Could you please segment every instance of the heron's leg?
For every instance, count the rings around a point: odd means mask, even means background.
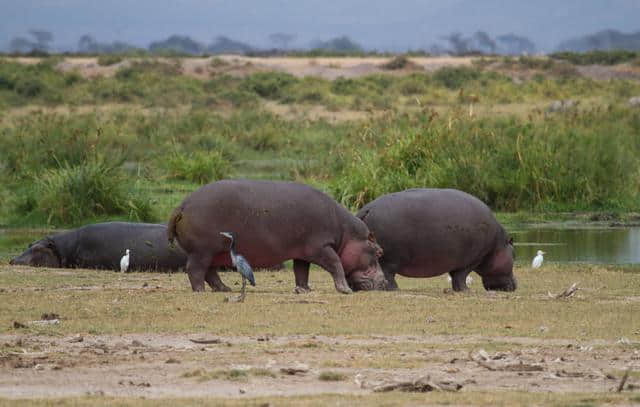
[[[472,269],[459,269],[453,271],[449,273],[451,277],[452,281],[452,287],[454,291],[463,291],[468,289],[466,282],[466,278],[470,273]]]
[[[293,265],[294,269],[296,287],[295,288],[295,293],[302,293],[307,292],[311,290],[308,284],[310,263],[306,261],[298,259],[294,259]]]
[[[240,301],[244,301],[245,295],[246,283],[246,279],[243,275],[242,278],[242,284],[241,288]]]
[[[205,289],[204,285],[205,277],[207,271],[210,266],[211,258],[210,256],[204,256],[197,254],[190,254],[187,260],[186,271],[188,275],[193,291],[204,291]]]
[[[344,271],[340,259],[334,250],[330,246],[326,246],[319,250],[312,258],[308,259],[313,263],[318,265],[328,271],[332,276],[336,290],[342,293],[347,294],[352,293],[352,291],[348,285],[346,280]]]
[[[232,290],[222,282],[220,278],[217,270],[214,266],[210,266],[206,273],[205,277],[206,281],[212,289],[214,291],[222,291],[224,292]]]

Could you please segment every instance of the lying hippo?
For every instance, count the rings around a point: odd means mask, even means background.
[[[357,214],[375,235],[384,252],[380,262],[391,290],[397,288],[395,274],[410,277],[431,277],[449,273],[452,279],[453,290],[458,291],[467,289],[466,277],[473,270],[481,276],[485,289],[511,291],[516,290],[516,280],[512,272],[514,258],[512,241],[486,205],[473,196],[461,191],[450,189],[413,189],[382,196],[364,206]]]
[[[21,265],[68,268],[90,268],[120,270],[120,258],[124,255],[126,249],[130,249],[130,261],[128,270],[152,270],[165,271],[178,270],[186,265],[186,255],[178,248],[169,248],[166,238],[167,229],[166,225],[138,223],[110,222],[89,225],[52,235],[32,243],[26,251],[9,263],[13,265]]]
[[[219,233],[225,231],[234,232],[236,237],[236,251],[245,257],[253,267],[269,267],[290,259],[294,260],[296,291],[309,290],[308,279],[310,262],[319,265],[332,275],[336,289],[344,294],[357,290],[383,289],[387,284],[377,259],[383,254],[366,225],[347,210],[325,194],[309,186],[288,182],[233,180],[225,180],[203,186],[189,196],[174,210],[168,225],[168,236],[171,242],[175,237],[188,256],[187,271],[193,291],[203,291],[205,280],[213,290],[228,291],[228,287],[222,283],[217,272],[221,266],[230,267],[229,242]]]

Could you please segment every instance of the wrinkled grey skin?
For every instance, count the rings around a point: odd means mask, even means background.
[[[413,189],[382,196],[366,205],[356,215],[365,222],[383,249],[385,255],[379,260],[391,289],[396,289],[395,274],[410,277],[432,277],[447,273],[451,274],[453,291],[467,290],[466,277],[472,270],[479,274],[486,290],[514,291],[517,285],[513,272],[513,250],[512,241],[491,211],[482,201],[464,192],[451,189]]]
[[[176,238],[188,256],[187,271],[193,291],[203,291],[205,280],[214,291],[229,291],[228,287],[222,283],[217,271],[221,266],[231,266],[228,241],[219,234],[223,231],[235,232],[236,240],[236,251],[244,256],[254,268],[270,267],[289,259],[294,259],[294,270],[297,292],[309,290],[308,281],[310,263],[317,264],[332,275],[336,289],[344,294],[355,290],[382,289],[387,285],[377,259],[382,253],[365,224],[327,195],[307,185],[287,182],[237,180],[225,180],[203,186],[190,195],[174,210],[168,225],[170,241]]]
[[[120,260],[126,249],[130,249],[130,263],[128,271],[174,271],[186,266],[186,255],[179,247],[169,247],[166,238],[167,229],[166,225],[138,223],[116,222],[108,222],[89,225],[52,235],[44,238],[31,244],[26,251],[9,263],[13,265],[27,265],[37,267],[76,268],[87,268],[120,270]]]

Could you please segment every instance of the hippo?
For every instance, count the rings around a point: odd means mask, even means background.
[[[467,290],[466,278],[471,271],[478,273],[486,290],[514,291],[517,285],[513,272],[514,251],[513,242],[487,206],[482,201],[471,195],[455,189],[412,189],[381,196],[364,206],[356,215],[365,222],[383,249],[385,255],[379,260],[390,289],[397,289],[395,274],[410,277],[431,277],[449,273],[454,291]]]
[[[160,224],[132,223],[122,222],[109,222],[89,225],[48,236],[31,244],[26,251],[9,263],[13,265],[26,265],[38,267],[71,268],[87,268],[120,270],[120,261],[126,249],[130,249],[130,258],[129,271],[138,270],[174,271],[184,267],[186,263],[186,255],[180,248],[169,248],[166,238],[167,226]]]
[[[336,290],[345,294],[357,290],[384,289],[387,285],[377,259],[384,253],[365,224],[346,209],[324,193],[307,185],[291,182],[240,180],[222,180],[205,185],[190,195],[173,211],[168,224],[168,237],[171,243],[175,238],[188,255],[186,271],[193,291],[204,291],[204,281],[215,291],[230,291],[220,278],[216,270],[222,266],[231,267],[228,240],[219,232],[233,232],[236,238],[236,251],[244,256],[252,266],[262,268],[273,266],[292,258],[297,292],[309,291],[308,280],[310,263],[316,264],[329,272],[333,278]]]

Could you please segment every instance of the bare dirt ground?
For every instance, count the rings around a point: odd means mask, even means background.
[[[398,75],[405,75],[412,72],[433,72],[444,67],[471,66],[478,57],[453,57],[449,56],[429,57],[410,57],[408,65],[402,69],[394,70],[385,69],[383,65],[389,62],[393,58],[385,57],[253,57],[230,55],[211,57],[173,59],[169,58],[155,58],[159,61],[179,64],[181,73],[203,79],[219,74],[226,74],[238,77],[243,77],[257,72],[276,71],[285,72],[298,77],[312,76],[333,80],[340,77],[353,78],[379,73]],[[118,63],[106,66],[100,66],[96,57],[72,57],[63,59],[57,67],[64,71],[74,71],[85,77],[112,76],[120,69],[129,65],[137,58],[128,58]],[[627,64],[621,64],[613,66],[593,65],[576,67],[577,72],[582,76],[598,80],[621,79],[640,79],[640,67]],[[486,69],[495,70],[512,77],[516,80],[523,80],[540,71],[533,69],[507,68],[497,60],[486,65]],[[15,58],[14,60],[27,64],[39,63],[40,58]]]
[[[521,390],[545,392],[609,392],[618,386],[622,372],[628,368],[640,370],[640,352],[603,341],[579,343],[575,341],[469,336],[373,336],[355,339],[341,336],[224,337],[201,334],[175,335],[151,334],[130,334],[121,336],[103,335],[49,337],[26,335],[1,335],[0,341],[3,345],[0,376],[0,395],[11,398],[34,397],[62,397],[98,394],[110,396],[179,397],[246,397],[308,395],[327,393],[367,394],[383,384],[396,380],[410,381],[427,375],[436,383],[452,383],[467,391]],[[359,361],[369,364],[376,356],[376,347],[390,344],[408,348],[397,355],[398,363],[388,367],[358,367]],[[487,341],[518,350],[485,352],[473,345]],[[324,370],[344,374],[344,380],[324,381],[318,377]],[[633,376],[625,385],[628,390],[640,389],[640,380]],[[234,371],[247,372],[234,378]],[[332,364],[356,366],[335,368]],[[298,368],[299,372],[292,374],[289,370]],[[393,367],[402,364],[415,367]],[[191,339],[209,343],[194,343]]]

